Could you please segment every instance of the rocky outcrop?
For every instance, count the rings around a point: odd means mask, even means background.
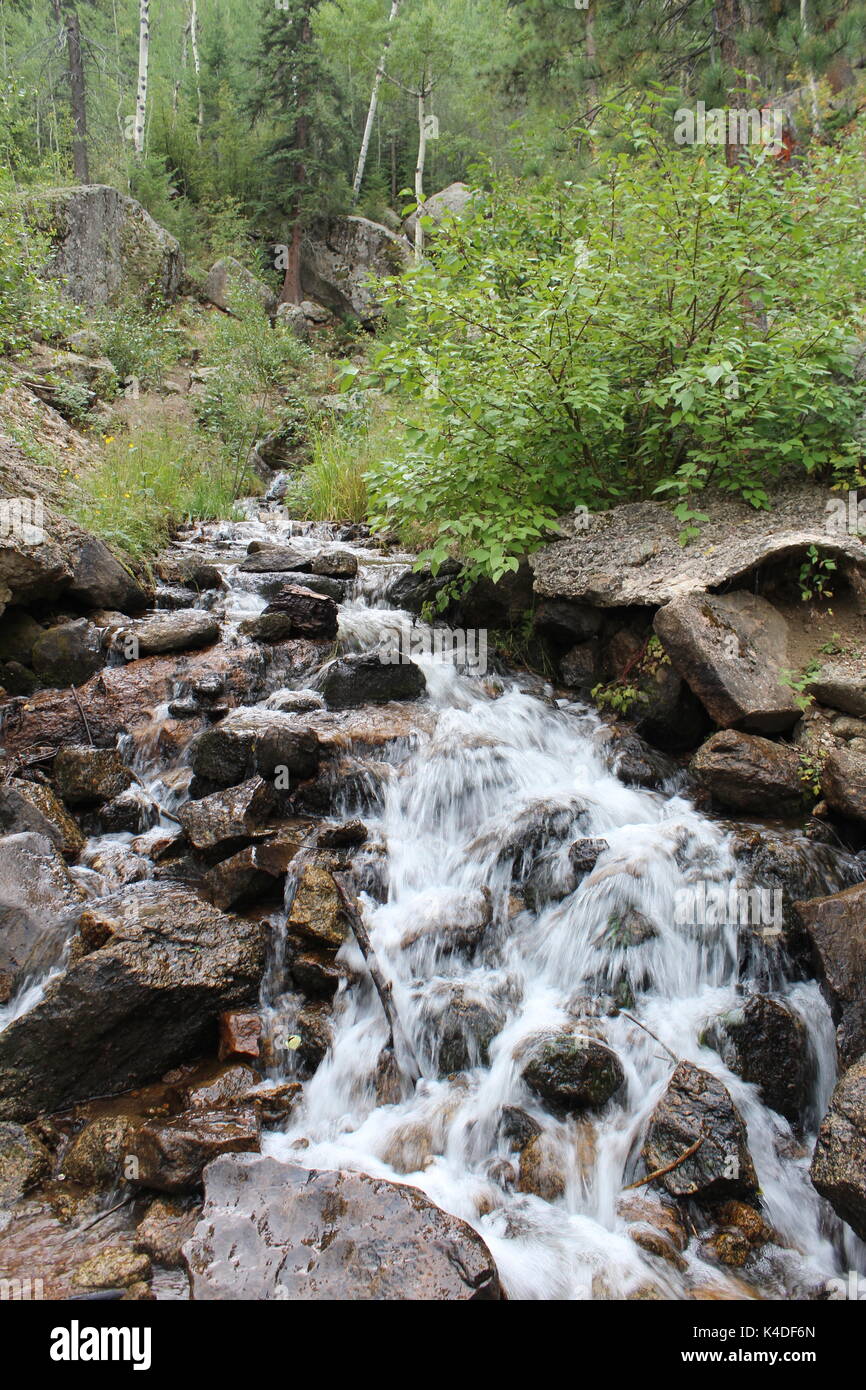
[[[779,682],[786,663],[788,639],[787,625],[780,613],[761,597],[742,591],[724,595],[681,596],[673,599],[656,613],[654,628],[674,666],[695,693],[717,725],[770,733],[790,729],[801,715],[792,690]]]
[[[795,814],[805,809],[806,793],[801,778],[801,764],[797,749],[761,737],[726,729],[714,735],[698,750],[690,763],[691,771],[717,802],[738,811],[767,813],[773,815]]]
[[[605,513],[591,514],[582,510],[560,520],[563,538],[541,549],[531,559],[536,594],[544,598],[563,598],[600,607],[660,607],[679,596],[721,588],[743,578],[760,566],[802,554],[812,545],[836,559],[842,571],[866,575],[866,552],[855,536],[849,536],[827,525],[831,506],[824,491],[809,486],[773,497],[771,511],[758,511],[738,499],[725,495],[713,496],[699,539],[683,548],[679,542],[680,525],[669,508],[655,502],[629,503]]]
[[[183,258],[177,240],[155,222],[139,203],[109,186],[97,184],[40,190],[27,194],[24,205],[26,218],[50,237],[54,252],[43,274],[60,279],[67,294],[76,302],[90,307],[121,302],[123,298],[157,296],[168,301],[177,297],[184,275]]]
[[[217,1017],[222,1011],[254,1001],[265,965],[265,936],[261,923],[220,913],[184,886],[129,884],[122,893],[90,908],[81,922],[81,938],[66,971],[49,985],[42,1000],[0,1034],[0,1118],[23,1119],[98,1095],[118,1093],[152,1079],[216,1041]]]
[[[333,218],[315,227],[306,235],[302,246],[301,275],[304,292],[338,314],[351,314],[365,325],[372,325],[382,316],[371,279],[399,274],[410,263],[411,255],[408,242],[386,228],[363,217],[343,216]]]
[[[816,1190],[829,1201],[841,1219],[849,1224],[861,1239],[866,1240],[866,1057],[863,1057],[846,1072],[834,1090],[829,1109],[821,1125],[811,1166],[811,1177]]]
[[[659,1179],[673,1197],[746,1197],[757,1191],[758,1181],[748,1147],[745,1125],[725,1086],[708,1072],[685,1060],[678,1065],[664,1094],[652,1114],[642,1152],[649,1173],[675,1165]],[[694,1146],[693,1154],[683,1160],[683,1155]]]
[[[500,1286],[493,1260],[481,1237],[467,1224],[441,1210],[417,1189],[356,1173],[309,1170],[251,1154],[220,1158],[205,1171],[205,1206],[193,1238],[184,1247],[195,1301],[223,1299],[456,1301],[499,1299]]]
[[[837,1025],[837,1047],[841,1065],[850,1065],[866,1052],[866,992],[863,987],[866,976],[866,884],[858,884],[834,895],[795,904],[794,910],[811,944],[814,966]]]

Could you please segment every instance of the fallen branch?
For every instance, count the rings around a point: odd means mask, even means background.
[[[83,722],[91,748],[95,746],[89,725],[79,697],[74,685],[71,685],[71,690]]]
[[[646,1185],[655,1180],[668,1174],[673,1171],[695,1154],[703,1143],[705,1136],[701,1135],[699,1139],[670,1164],[658,1169],[639,1180],[623,1188],[622,1191],[630,1191]]]
[[[366,963],[369,973],[382,1005],[389,1028],[388,1050],[392,1051],[396,1057],[399,1051],[405,1059],[403,1069],[408,1072],[413,1082],[418,1080],[421,1074],[414,1052],[402,1027],[393,1002],[391,985],[382,972],[368,933],[361,916],[349,892],[349,875],[333,872],[332,877],[335,883],[342,906]]]
[[[622,1015],[628,1019],[654,1039],[658,1044],[664,1048],[670,1058],[674,1061],[675,1065],[679,1065],[680,1060],[673,1052],[654,1032],[625,1010],[621,1010]]]

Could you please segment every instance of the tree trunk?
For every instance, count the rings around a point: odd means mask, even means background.
[[[198,17],[197,0],[190,0],[190,16],[189,20],[190,38],[196,85],[197,107],[197,142],[201,144],[204,117],[203,116],[203,104],[201,82],[201,67],[198,40]]]
[[[299,91],[298,102],[302,113],[297,118],[295,136],[295,148],[300,155],[293,168],[295,189],[292,213],[292,237],[288,252],[285,275],[279,302],[299,304],[302,298],[301,281],[301,258],[303,195],[307,174],[303,153],[307,148],[309,136],[309,120],[303,109],[309,93]],[[310,44],[312,33],[308,14],[302,27],[301,44]]]
[[[72,152],[74,175],[77,183],[90,183],[87,144],[86,87],[81,47],[80,27],[75,0],[51,0],[56,21],[61,27],[61,39],[65,38],[68,63],[67,79],[69,84],[71,110],[73,122]]]
[[[722,63],[731,72],[730,85],[728,89],[728,106],[736,106],[737,94],[733,72],[739,60],[739,55],[736,43],[736,34],[740,20],[740,9],[739,0],[717,0],[714,9],[714,26],[719,37],[720,58]],[[725,156],[727,167],[734,167],[738,162],[738,146],[730,140],[730,122],[728,122],[725,149]]]
[[[393,26],[400,8],[401,0],[392,0],[388,23],[389,27],[376,71],[360,150],[353,183],[352,198],[353,206],[358,201],[368,155],[370,140],[378,104],[379,92],[384,75],[387,57],[392,38]]]
[[[139,52],[138,81],[133,136],[134,149],[137,156],[142,155],[144,150],[145,126],[148,80],[149,52],[149,0],[140,0],[139,17]]]
[[[416,203],[414,246],[416,263],[423,259],[424,237],[422,223],[421,206],[424,200],[423,181],[426,153],[426,95],[427,89],[423,77],[418,92],[418,113],[419,139],[416,163],[414,187]]]

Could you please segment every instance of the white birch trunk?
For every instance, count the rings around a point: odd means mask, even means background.
[[[135,118],[133,132],[134,149],[137,155],[142,155],[144,148],[145,126],[148,80],[149,48],[149,0],[140,0],[139,19],[139,60]]]
[[[354,205],[358,201],[368,155],[371,136],[377,110],[380,87],[385,74],[387,56],[392,38],[392,27],[400,10],[401,0],[392,0],[388,23],[389,27],[375,75],[363,136],[353,183],[352,200]]]

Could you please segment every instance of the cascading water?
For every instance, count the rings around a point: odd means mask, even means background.
[[[423,1075],[396,1097],[382,1095],[380,1059],[390,1032],[381,1003],[354,938],[340,949],[348,974],[334,1002],[332,1044],[285,1127],[265,1134],[263,1151],[308,1168],[350,1168],[412,1184],[479,1230],[490,1248],[511,1298],[803,1296],[843,1270],[866,1269],[865,1247],[837,1221],[809,1181],[809,1154],[835,1078],[834,1029],[818,984],[793,977],[757,931],[744,954],[742,925],[681,920],[678,904],[700,883],[726,891],[738,879],[729,829],[701,815],[675,785],[662,792],[627,785],[612,771],[606,726],[586,707],[558,699],[532,677],[471,675],[447,662],[419,655],[434,721],[392,752],[376,804],[336,806],[341,815],[363,814],[371,843],[384,845],[387,861],[386,899],[360,898],[375,955],[392,988],[393,1009]],[[766,1221],[775,1233],[744,1274],[707,1260],[695,1222],[687,1246],[673,1263],[648,1256],[627,1233],[628,1202],[653,1190],[621,1194],[641,1176],[641,1138],[678,1060],[691,1061],[724,1083],[746,1124]],[[742,1081],[707,1042],[707,1026],[767,984],[806,1025],[812,1075],[802,1134],[761,1102],[756,1086]],[[525,1060],[539,1034],[565,1027],[604,1043],[620,1058],[625,1082],[603,1108],[565,1119],[544,1106],[522,1077]],[[249,540],[291,540],[300,550],[321,548],[322,533],[269,519],[205,528],[228,587],[223,640],[231,643],[238,623],[264,607],[256,584],[235,568]],[[342,648],[369,652],[397,630],[410,635],[414,619],[384,605],[384,588],[410,557],[386,563],[377,552],[354,546],[361,565],[354,596],[339,608]],[[187,792],[183,770],[159,767],[154,730],[135,749],[143,790],[170,814]],[[282,969],[283,913],[261,1003],[273,1037],[290,1032],[298,998],[287,993]],[[515,1141],[503,1117],[524,1111],[549,1175],[546,1200],[522,1181]],[[84,861],[109,892],[129,874],[129,834],[93,840]],[[822,849],[823,888],[832,892],[863,876],[852,857]],[[577,840],[596,842],[590,871],[577,873],[569,849]],[[286,883],[288,906],[310,850],[303,848]],[[135,854],[147,862],[148,844],[168,823],[135,839]],[[278,1045],[274,1053],[285,1075],[293,1075],[293,1052]]]

